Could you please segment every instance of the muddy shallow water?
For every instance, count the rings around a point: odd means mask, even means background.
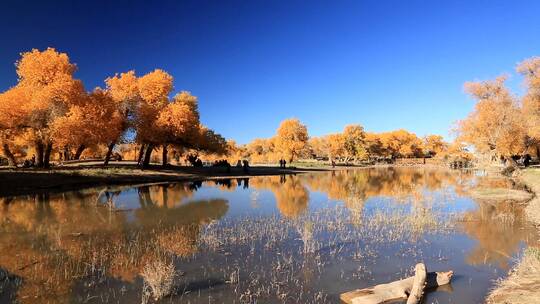
[[[339,293],[403,278],[412,274],[415,263],[422,261],[430,271],[454,270],[455,275],[451,284],[427,293],[424,303],[481,303],[496,279],[504,276],[525,247],[538,242],[535,230],[524,219],[520,204],[508,202],[476,201],[470,198],[470,191],[480,187],[512,187],[511,182],[503,178],[483,176],[477,172],[410,168],[381,168],[215,181],[122,187],[114,186],[46,195],[29,195],[0,199],[0,303],[9,302],[37,303],[45,302],[124,303],[155,302],[153,295],[141,275],[149,265],[157,261],[173,264],[176,274],[169,294],[160,301],[166,303],[339,303]]]

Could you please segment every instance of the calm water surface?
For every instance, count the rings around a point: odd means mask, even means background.
[[[173,295],[162,299],[162,303],[339,303],[339,293],[411,276],[415,263],[423,261],[430,271],[454,270],[455,275],[452,283],[427,294],[425,303],[481,303],[496,279],[504,276],[525,247],[538,241],[534,229],[525,221],[519,203],[476,201],[470,198],[470,191],[479,187],[512,187],[511,181],[501,178],[482,176],[475,172],[409,168],[382,168],[201,182],[119,187],[106,187],[61,193],[0,198],[0,303],[139,303],[144,301],[142,273],[146,266],[158,260],[174,263],[178,275],[175,279]]]

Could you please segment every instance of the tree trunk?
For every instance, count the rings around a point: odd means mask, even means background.
[[[16,159],[15,158],[12,152],[11,152],[7,143],[4,143],[2,146],[3,153],[5,157],[6,157],[8,161],[8,165],[11,167],[17,167]]]
[[[50,142],[48,142],[45,148],[45,149],[43,157],[43,167],[48,168],[50,165],[50,158],[52,150],[52,143]]]
[[[150,207],[153,205],[150,194],[149,188],[148,186],[138,187],[138,193],[140,205],[144,208],[146,207]]]
[[[41,140],[37,140],[35,144],[36,144],[35,151],[36,149],[36,161],[35,166],[39,168],[42,168],[44,164],[44,145],[42,141]]]
[[[67,146],[64,147],[63,156],[63,161],[68,161],[70,158],[70,152]]]
[[[340,299],[347,304],[379,304],[391,301],[405,298],[413,292],[413,286],[415,282],[415,276],[389,283],[377,285],[372,287],[347,292],[340,295]],[[453,272],[449,271],[447,272],[433,272],[427,273],[425,281],[425,288],[433,288],[451,283],[450,282]]]
[[[111,142],[108,146],[108,150],[106,155],[105,158],[104,162],[104,166],[107,166],[109,162],[112,155],[112,151],[113,151],[115,144],[115,142]]]
[[[163,166],[167,166],[168,162],[168,154],[167,145],[165,144],[163,145],[162,156],[162,164]]]
[[[146,149],[142,166],[143,168],[147,168],[150,164],[151,157],[152,151],[153,153],[154,145],[149,143]]]
[[[162,195],[163,207],[167,207],[168,203],[168,185],[163,185],[162,188],[163,190]]]
[[[81,144],[77,149],[73,158],[73,159],[78,160],[79,160],[83,152],[86,148],[87,147],[83,144]]]
[[[141,145],[138,156],[137,161],[137,163],[138,165],[142,165],[142,161],[146,145],[145,144],[141,144]]]

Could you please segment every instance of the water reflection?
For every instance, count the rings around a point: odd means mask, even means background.
[[[269,190],[275,195],[276,206],[282,215],[289,218],[295,218],[302,214],[307,210],[309,198],[309,193],[303,182],[299,176],[289,175],[287,176],[284,175],[280,176],[273,176],[253,178],[251,182],[252,187],[259,190]]]
[[[201,226],[224,216],[228,209],[228,202],[222,199],[182,202],[184,198],[191,196],[190,185],[177,184],[171,185],[141,186],[137,190],[139,206],[134,210],[116,209],[115,200],[121,200],[123,191],[130,191],[126,188],[112,188],[99,191],[91,190],[57,194],[28,196],[4,199],[1,206],[0,221],[0,250],[2,254],[0,265],[4,276],[10,277],[3,283],[10,285],[3,288],[12,291],[0,294],[0,302],[9,302],[17,298],[19,302],[52,301],[66,302],[74,282],[83,279],[93,282],[102,282],[106,276],[122,281],[133,282],[147,262],[155,259],[167,252],[182,257],[194,254],[198,250],[196,245]]]
[[[382,235],[385,243],[394,240],[387,232],[375,231],[372,225],[407,225],[420,240],[429,226],[448,219],[453,221],[444,227],[453,229],[451,233],[464,233],[475,245],[465,253],[464,263],[472,265],[495,264],[498,268],[508,269],[511,257],[516,255],[522,246],[537,242],[536,232],[524,219],[522,207],[508,202],[473,202],[467,195],[472,188],[484,186],[508,187],[513,186],[506,180],[478,176],[472,171],[455,171],[407,168],[388,168],[384,169],[348,170],[314,174],[269,176],[235,179],[221,179],[202,182],[150,185],[135,187],[118,186],[67,192],[0,198],[0,282],[0,302],[18,301],[31,303],[52,301],[69,302],[76,296],[95,294],[95,290],[105,290],[119,284],[133,289],[130,294],[139,294],[141,269],[150,261],[170,256],[189,264],[200,258],[212,268],[217,260],[225,264],[221,252],[236,252],[225,244],[250,244],[247,250],[251,255],[271,260],[267,264],[273,267],[282,267],[282,262],[273,260],[279,242],[292,242],[288,246],[297,246],[300,238],[303,254],[312,255],[303,265],[302,280],[311,286],[322,285],[306,293],[315,292],[328,284],[321,269],[321,250],[316,246],[308,250],[307,242],[323,243],[322,238],[329,239],[330,260],[340,259],[348,263],[360,257],[354,252],[353,257],[339,256],[344,245],[356,239],[331,237],[339,231],[359,230],[359,237]],[[248,217],[243,224],[250,231],[243,235],[233,225],[218,232],[229,233],[226,238],[208,229],[215,221],[224,220],[232,204],[239,204],[244,196],[251,203],[241,207],[250,210],[259,191],[271,193],[274,206],[283,219],[268,222]],[[343,204],[348,212],[332,215],[339,218],[330,226],[318,226],[317,217],[310,217],[310,207],[322,193],[331,205]],[[219,194],[213,198],[198,197],[217,189]],[[246,271],[256,274],[264,268],[247,267]],[[231,293],[227,299],[231,300],[238,296]],[[238,201],[228,199],[232,193]],[[217,257],[209,258],[211,250]],[[262,248],[255,246],[260,240]]]
[[[473,239],[477,241],[477,244],[473,250],[467,254],[467,263],[474,265],[481,265],[493,263],[504,269],[508,269],[511,258],[517,254],[523,243],[535,244],[537,241],[537,236],[536,229],[531,225],[525,222],[524,212],[523,208],[510,202],[501,202],[495,203],[483,202],[478,205],[478,209],[465,213],[462,225],[463,230]]]

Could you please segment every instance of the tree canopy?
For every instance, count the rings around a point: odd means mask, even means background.
[[[135,143],[141,144],[142,165],[148,165],[152,152],[161,145],[165,159],[169,145],[180,149],[195,149],[221,152],[226,149],[226,141],[214,131],[202,126],[200,122],[197,97],[184,90],[170,99],[173,88],[173,77],[165,71],[157,69],[140,77],[133,71],[124,72],[105,79],[105,89],[97,88],[90,92],[86,91],[82,82],[73,76],[77,69],[66,54],[50,48],[42,51],[36,49],[21,54],[21,58],[15,64],[18,77],[17,85],[0,94],[0,138],[3,153],[9,160],[11,165],[16,165],[17,161],[14,151],[24,146],[24,158],[33,155],[37,167],[48,167],[52,153],[58,153],[62,159],[78,158],[86,148],[106,147],[105,164],[107,164],[116,145],[132,138]]]

